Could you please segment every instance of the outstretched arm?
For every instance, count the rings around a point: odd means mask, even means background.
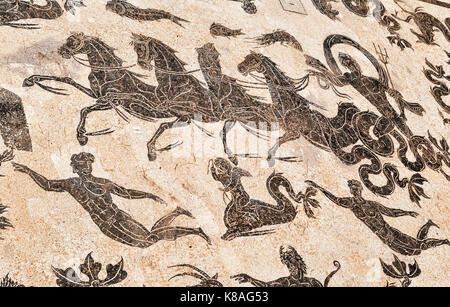
[[[352,202],[351,198],[341,198],[334,195],[332,193],[321,187],[312,181],[307,180],[306,183],[319,190],[329,199],[336,204],[342,207],[347,208],[351,208],[351,204]]]
[[[388,90],[387,88],[387,93],[393,98],[394,98],[401,112],[400,116],[404,118],[405,116],[405,108],[416,115],[423,116],[423,113],[425,113],[425,110],[420,104],[416,103],[409,102],[403,99],[403,97],[401,93],[394,89],[390,88]]]
[[[49,180],[43,176],[32,170],[27,167],[27,166],[16,163],[12,163],[15,169],[15,171],[24,173],[29,175],[40,187],[46,191],[59,192],[64,192],[66,191],[65,186],[66,180]]]
[[[146,198],[154,200],[161,203],[165,203],[161,198],[153,194],[136,190],[130,189],[128,189],[111,182],[110,191],[112,193],[123,198],[130,199],[146,199]]]
[[[382,214],[389,217],[394,217],[409,216],[416,217],[419,215],[415,212],[409,211],[405,211],[400,209],[396,209],[390,208],[384,206],[379,203],[375,202],[369,202],[372,204],[377,207],[381,214]]]

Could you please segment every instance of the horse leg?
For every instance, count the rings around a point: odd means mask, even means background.
[[[226,155],[227,155],[229,159],[234,165],[238,165],[238,162],[236,157],[231,151],[228,147],[227,142],[227,133],[235,126],[236,122],[237,121],[231,120],[227,120],[224,125],[220,135],[222,139],[224,151]]]
[[[59,77],[51,76],[37,75],[33,75],[23,80],[23,87],[30,87],[37,84],[44,89],[53,93],[61,95],[63,90],[50,87],[42,85],[38,82],[45,81],[55,81],[67,84],[72,86],[87,95],[94,99],[98,98],[92,89],[86,87],[79,84],[69,77]]]
[[[298,138],[299,136],[295,133],[290,132],[286,132],[283,136],[279,137],[277,141],[270,150],[269,150],[267,159],[269,167],[273,167],[275,163],[275,161],[274,157],[277,151],[281,146],[283,144],[287,142],[292,141]]]
[[[112,108],[111,104],[104,102],[100,102],[98,99],[97,103],[91,106],[83,108],[80,113],[80,121],[77,128],[77,139],[79,143],[79,144],[83,146],[87,144],[88,140],[88,138],[86,135],[86,131],[85,127],[86,121],[88,114],[94,111],[101,111],[108,110]]]
[[[161,135],[168,129],[170,129],[174,127],[182,127],[187,125],[191,122],[190,121],[189,119],[179,117],[175,121],[171,122],[162,123],[157,130],[153,136],[147,144],[148,152],[148,157],[150,161],[154,161],[157,157],[156,152],[157,151],[155,146],[156,142]],[[169,150],[175,146],[176,145],[170,145],[165,148],[158,150],[161,151]]]

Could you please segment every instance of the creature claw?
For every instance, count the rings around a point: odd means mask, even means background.
[[[193,219],[195,218],[192,214],[192,213],[183,208],[178,206],[175,210],[175,211],[181,215],[184,215],[188,217]]]
[[[316,218],[314,214],[314,213],[309,206],[305,204],[304,206],[304,210],[308,218],[314,218],[314,219]]]
[[[84,135],[78,135],[77,138],[78,141],[81,146],[85,146],[88,142],[88,137],[83,134]]]
[[[436,224],[430,219],[431,220],[428,220],[427,224],[429,225],[437,228],[440,229],[440,227]]]
[[[415,203],[421,208],[420,203],[421,197],[428,199],[431,198],[425,194],[424,190],[421,186],[424,182],[428,182],[428,180],[420,175],[421,174],[415,173],[411,178],[408,184],[408,188],[409,194],[411,201]]]

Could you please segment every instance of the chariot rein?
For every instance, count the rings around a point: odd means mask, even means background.
[[[259,77],[251,73],[250,76],[259,82],[251,82],[237,79],[233,79],[238,82],[240,86],[251,89],[266,89],[270,86],[277,89],[293,91],[298,92],[303,90],[308,86],[310,76],[316,77],[316,78],[320,87],[327,90],[331,87],[334,93],[341,98],[352,99],[347,95],[338,91],[332,83],[318,75],[309,72],[306,76],[299,78],[293,79],[295,87],[287,87],[275,85],[270,85]],[[81,65],[94,70],[109,71],[128,69],[138,65],[134,64],[126,66],[93,66],[85,63],[87,60],[72,55],[72,58]],[[149,63],[147,64],[155,70],[166,74],[178,76],[187,76],[202,70],[200,69],[196,69],[184,72],[172,71],[160,68]],[[64,89],[55,88],[35,82],[36,85],[49,92],[60,95],[67,95],[69,94],[63,93]],[[133,72],[129,72],[137,77],[147,78],[150,76]],[[210,79],[224,83],[231,83],[231,81],[225,81],[219,78],[209,77]],[[326,110],[325,108],[317,104],[311,102],[307,102],[310,104],[321,109]],[[204,82],[199,81],[203,86],[207,86]],[[324,81],[325,85],[320,83],[320,81]]]

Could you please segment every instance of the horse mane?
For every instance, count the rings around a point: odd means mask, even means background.
[[[123,64],[123,60],[117,56],[116,56],[114,52],[116,49],[111,47],[102,41],[98,38],[97,37],[89,36],[88,38],[92,41],[100,45],[111,57],[121,65]]]
[[[264,98],[254,95],[252,95],[248,93],[248,89],[245,85],[239,84],[237,79],[233,77],[231,77],[227,75],[222,72],[222,67],[219,59],[215,60],[208,60],[210,59],[207,55],[207,51],[202,47],[198,48],[197,48],[201,57],[206,58],[208,63],[212,63],[217,66],[220,70],[221,75],[225,77],[227,81],[231,86],[236,88],[240,91],[247,97],[255,102],[264,103],[262,100]],[[220,79],[216,77],[215,79]],[[203,70],[202,66],[201,69]]]
[[[294,86],[295,82],[294,81],[291,77],[287,76],[278,66],[277,64],[268,57],[261,54],[260,55],[261,59],[262,59],[264,64],[272,68],[272,71],[276,72],[278,76],[282,79],[286,80],[289,84],[290,85]]]
[[[162,49],[171,54],[178,62],[183,67],[187,65],[187,63],[186,63],[180,59],[174,54],[178,53],[179,52],[175,50],[161,41],[157,39],[152,37],[148,37],[141,34],[136,34],[132,33],[132,39],[131,44],[134,45],[138,43],[145,43],[149,45],[152,44],[159,48],[160,49]]]

